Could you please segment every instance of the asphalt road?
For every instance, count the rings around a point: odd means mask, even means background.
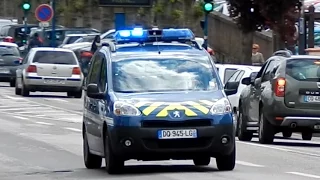
[[[301,141],[300,135],[295,134],[293,139],[277,139],[274,145],[259,145],[256,137],[253,142],[237,142],[237,164],[235,170],[230,172],[218,172],[214,159],[209,167],[194,167],[191,161],[175,161],[145,162],[129,161],[122,175],[108,175],[103,168],[99,170],[89,170],[84,167],[82,155],[82,146],[81,127],[83,99],[75,99],[67,98],[65,93],[32,93],[30,97],[26,98],[14,95],[14,88],[7,87],[7,83],[0,83],[0,176],[0,180],[51,180],[55,179],[66,180],[77,179],[96,180],[103,179],[136,180],[163,180],[184,180],[188,179],[211,180],[297,180],[320,179],[320,138],[314,137],[312,141]]]

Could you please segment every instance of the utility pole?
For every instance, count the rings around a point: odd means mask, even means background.
[[[204,42],[203,46],[206,50],[208,47],[208,14],[209,16],[210,12],[212,12],[214,8],[214,4],[213,0],[204,0],[203,10],[205,14],[205,19],[200,21],[200,25],[204,32]]]
[[[306,31],[305,22],[305,11],[304,4],[305,6],[304,0],[302,0],[302,4],[300,16],[299,21],[299,33],[298,46],[298,50],[300,55],[304,55],[305,54],[306,44],[306,36],[305,29]]]
[[[55,16],[56,8],[56,0],[51,0],[51,6],[53,10],[52,26],[51,37],[52,37],[51,40],[51,47],[55,47],[56,45],[56,31],[55,33],[56,29],[56,14]]]

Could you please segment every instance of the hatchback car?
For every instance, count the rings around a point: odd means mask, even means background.
[[[83,75],[76,56],[73,51],[65,49],[55,48],[46,48],[32,48],[25,58],[23,60],[21,64],[21,68],[16,71],[17,75],[16,82],[16,95],[28,96],[30,92],[42,91],[45,92],[66,92],[69,97],[81,98],[82,94]]]

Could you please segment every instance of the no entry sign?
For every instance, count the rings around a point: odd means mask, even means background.
[[[51,6],[47,4],[42,4],[38,6],[35,11],[35,15],[37,20],[41,22],[47,22],[51,20],[53,18],[54,12]]]

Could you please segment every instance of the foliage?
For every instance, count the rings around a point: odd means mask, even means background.
[[[204,15],[203,6],[204,3],[202,1],[198,1],[200,2],[195,3],[193,7],[193,14],[195,18],[199,18],[203,16]]]
[[[274,30],[280,34],[283,40],[288,41],[292,39],[295,30],[294,24],[296,21],[298,19],[302,4],[301,4],[300,0],[227,0],[229,4],[230,15],[238,24],[243,31],[247,33],[262,29],[267,26]]]
[[[183,11],[176,9],[172,11],[171,15],[173,18],[173,19],[177,21],[181,19],[183,15]]]

